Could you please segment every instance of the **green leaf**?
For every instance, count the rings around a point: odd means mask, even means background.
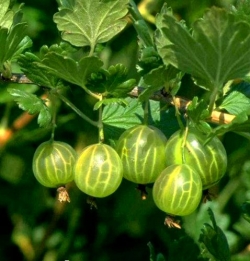
[[[6,82],[6,85],[2,85],[0,89],[0,104],[8,103],[9,102],[13,102],[13,97],[10,95],[9,90],[9,89],[16,88],[16,84],[7,84]],[[31,93],[33,93],[38,90],[38,87],[36,85],[30,84],[20,84],[19,86],[18,84],[18,89],[24,91]]]
[[[98,109],[103,105],[119,104],[125,106],[129,104],[127,103],[126,99],[122,98],[106,98],[108,99],[104,99],[100,101],[99,101],[95,104],[93,109],[96,110]]]
[[[223,99],[222,103],[220,104],[218,108],[221,110],[225,110],[231,114],[236,115],[241,114],[239,113],[246,112],[248,115],[250,112],[250,99],[248,98],[242,93],[238,91],[233,91]]]
[[[148,73],[153,69],[157,68],[163,64],[163,63],[158,53],[155,48],[156,47],[149,46],[151,47],[141,47],[139,51],[139,55],[137,69],[140,73],[142,76]]]
[[[157,253],[156,260],[157,261],[166,261],[165,256],[164,258],[163,254],[159,253],[158,255]]]
[[[120,64],[110,66],[107,70],[101,69],[99,72],[91,74],[91,78],[87,81],[86,87],[90,90],[94,92],[102,93],[104,96],[109,97],[109,96],[116,97],[126,97],[130,91],[134,88],[135,84],[136,83],[134,79],[127,79],[128,71],[126,67],[124,65]]]
[[[8,0],[0,0],[0,7],[1,5],[0,12],[0,27],[5,28],[10,28],[13,22],[14,12],[11,10],[9,10],[10,1]]]
[[[131,127],[142,122],[141,113],[142,115],[141,103],[139,103],[136,99],[128,98],[126,100],[128,104],[128,105],[124,107],[117,103],[115,104],[110,104],[104,107],[102,118],[103,123],[107,126],[111,126],[119,128],[126,129]]]
[[[43,100],[39,98],[35,95],[27,92],[16,89],[8,89],[9,93],[14,97],[14,99],[18,104],[20,108],[26,111],[31,114],[34,114],[39,113],[38,118],[38,123],[40,127],[44,127],[48,126],[51,122],[51,114],[48,108]]]
[[[22,54],[24,51],[25,50],[32,47],[33,44],[31,39],[27,36],[25,36],[21,41],[19,44],[16,48],[16,50],[12,57],[12,60],[15,60],[19,58],[20,54]]]
[[[105,137],[110,137],[113,139],[117,139],[124,130],[134,126],[143,122],[144,116],[144,109],[142,103],[135,99],[129,97],[125,99],[128,105],[126,106],[118,104],[118,103],[106,105],[103,110],[102,119],[104,125]],[[149,100],[149,113],[148,124],[153,125],[158,128],[168,137],[172,135],[175,131],[179,129],[179,125],[175,113],[175,109],[172,107],[167,110],[161,110],[161,103],[157,101]]]
[[[237,20],[242,20],[247,22],[250,23],[250,16],[249,18],[250,10],[250,2],[248,1],[237,1],[236,4],[236,6],[232,6],[231,9],[231,11],[235,16]]]
[[[225,10],[213,7],[205,13],[204,18],[194,22],[192,34],[183,21],[177,21],[169,10],[163,9],[164,14],[160,15],[160,19],[157,24],[158,29],[156,35],[156,43],[159,53],[165,64],[169,63],[186,73],[190,74],[196,79],[198,84],[208,90],[219,89],[223,87],[226,82],[232,79],[244,77],[250,70],[250,25],[244,22],[238,22],[233,15],[226,12]]]
[[[152,35],[150,33],[150,29],[149,27],[143,18],[137,7],[137,6],[134,1],[130,1],[129,5],[128,7],[133,21],[133,25],[136,31],[141,44],[142,45],[145,47],[154,47],[154,44]]]
[[[250,224],[250,202],[248,201],[247,201],[243,203],[241,207],[241,209],[244,219],[248,221]]]
[[[176,94],[180,87],[181,83],[181,79],[183,75],[181,72],[172,66],[171,65],[167,66],[162,65],[162,66],[152,70],[147,74],[143,77],[144,82],[147,86],[143,92],[141,93],[139,97],[140,101],[143,101],[149,98],[154,92],[159,91],[159,90],[164,88],[164,91],[169,94],[174,95]]]
[[[123,30],[127,23],[127,22],[124,18],[127,13],[127,7],[128,1],[124,0],[108,1],[104,2],[99,0],[65,0],[60,2],[62,4],[59,9],[59,12],[54,15],[54,20],[59,30],[62,31],[62,38],[67,41],[76,46],[90,46],[92,50],[97,43],[103,43],[108,41],[121,31]]]
[[[9,32],[8,29],[4,28],[0,28],[0,51],[1,49],[0,56],[0,70],[2,70],[3,65],[7,60],[11,61],[12,60],[25,48],[29,47],[31,42],[29,41],[27,37],[25,39],[27,24],[25,23],[20,23],[11,28]]]
[[[26,52],[26,53],[19,56],[18,62],[21,67],[22,70],[29,79],[34,83],[41,86],[52,88],[59,88],[63,86],[63,84],[61,80],[57,77],[49,73],[48,74],[48,70],[42,68],[37,64],[41,63],[41,59],[32,53]]]
[[[250,126],[250,120],[248,120],[248,116],[245,112],[241,112],[243,113],[238,114],[230,123],[221,125],[213,129],[213,135],[221,135],[226,133],[230,131],[239,132],[249,132]]]
[[[169,250],[168,261],[177,261],[175,260],[182,261],[189,261],[198,260],[198,257],[200,253],[200,250],[198,246],[191,237],[188,236],[184,234],[177,239],[173,241]]]
[[[206,248],[210,253],[212,255],[219,261],[229,261],[231,260],[229,247],[228,244],[227,239],[225,235],[221,229],[217,225],[212,211],[209,207],[208,211],[212,222],[212,226],[209,224],[205,223],[203,229],[201,230],[202,232],[199,239],[199,242],[204,244]]]
[[[206,121],[206,120],[209,116],[208,104],[203,100],[198,101],[198,97],[194,97],[192,101],[188,106],[187,108],[187,112],[190,122],[190,124],[200,131],[205,133],[209,133],[211,131],[211,127],[210,126]]]
[[[99,58],[93,56],[91,57],[85,57],[81,58],[79,62],[76,61],[69,57],[53,52],[49,52],[49,53],[45,55],[41,63],[37,63],[38,66],[46,70],[53,75],[71,83],[78,85],[84,88],[87,81],[91,74],[98,72],[103,63]]]

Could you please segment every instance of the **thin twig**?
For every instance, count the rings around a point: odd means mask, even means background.
[[[149,98],[152,100],[160,101],[165,102],[169,104],[177,106],[179,110],[184,111],[185,111],[190,101],[182,97],[178,96],[175,97],[175,105],[172,97],[166,97],[159,91],[160,92],[156,92]],[[235,117],[235,116],[230,114],[217,111],[213,111],[210,118],[208,120],[209,122],[217,124],[227,124],[231,122]],[[0,78],[0,82],[12,83],[16,83],[23,84],[21,83],[30,84],[35,84],[30,80],[23,74],[17,73],[13,73],[11,78],[9,79],[4,79],[1,74]],[[135,98],[139,96],[139,95],[143,90],[143,88],[141,87],[136,86],[128,95]]]

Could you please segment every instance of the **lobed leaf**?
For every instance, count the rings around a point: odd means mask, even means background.
[[[128,104],[126,100],[127,99],[121,98],[106,98],[108,99],[104,99],[99,101],[95,104],[93,109],[95,110],[99,109],[102,105],[107,105],[111,104],[109,105],[119,104],[123,106],[129,105]]]
[[[209,224],[205,223],[203,227],[202,232],[199,239],[199,242],[203,243],[208,251],[210,252],[210,254],[214,256],[216,260],[221,261],[229,261],[231,260],[230,256],[230,252],[226,236],[225,235],[221,229],[217,226],[212,210],[209,207],[208,211],[209,211],[210,218],[212,222],[212,226]]]
[[[198,101],[198,97],[195,96],[192,101],[188,106],[187,108],[187,112],[190,122],[190,124],[198,130],[204,133],[208,133],[211,132],[211,128],[209,124],[206,121],[206,120],[209,116],[209,112],[207,108],[208,107],[206,102],[203,100]]]
[[[21,67],[22,70],[31,81],[36,84],[42,86],[51,88],[55,88],[62,87],[63,85],[62,81],[57,77],[49,73],[48,74],[48,70],[41,68],[38,64],[41,63],[41,59],[32,53],[26,52],[26,53],[19,56],[18,62]]]
[[[108,41],[121,31],[123,30],[127,23],[127,22],[124,18],[127,13],[127,8],[128,0],[105,1],[95,0],[65,0],[60,2],[59,12],[54,15],[54,20],[57,25],[59,31],[62,31],[62,38],[67,41],[76,46],[90,46],[92,49],[98,43],[103,43]]]
[[[16,89],[8,89],[9,93],[14,97],[14,99],[18,104],[20,108],[26,111],[31,114],[34,114],[39,113],[38,118],[38,123],[40,127],[44,127],[49,125],[51,121],[51,115],[49,110],[44,101],[36,96],[36,95],[20,90]]]
[[[99,58],[95,57],[84,57],[78,62],[69,57],[53,52],[49,52],[42,61],[41,63],[37,63],[37,65],[47,71],[53,75],[71,83],[78,85],[84,88],[87,81],[91,74],[98,72],[103,63]]]
[[[94,92],[102,93],[104,95],[102,96],[110,97],[108,96],[117,97],[126,97],[130,91],[134,88],[135,84],[135,80],[133,79],[127,79],[128,71],[126,67],[124,65],[120,64],[110,66],[107,70],[102,69],[96,73],[92,73],[91,76],[86,85],[86,87],[90,90]]]
[[[103,123],[107,126],[107,125],[119,128],[126,129],[135,125],[141,123],[142,119],[140,115],[141,115],[142,110],[141,109],[141,105],[137,100],[129,98],[126,99],[126,100],[128,104],[126,107],[122,106],[118,103],[112,104],[105,106],[103,111],[102,118]]]
[[[250,99],[247,97],[242,93],[238,91],[233,91],[223,99],[222,103],[220,104],[218,108],[222,110],[224,109],[225,110],[231,114],[236,115],[237,115],[243,112],[250,114]]]
[[[30,47],[32,43],[30,39],[26,37],[26,32],[27,24],[25,23],[19,23],[11,28],[9,32],[8,29],[4,28],[0,28],[0,50],[1,48],[0,57],[0,70],[2,70],[3,65],[6,61],[10,61],[17,57],[24,49]]]
[[[229,13],[225,10],[213,7],[206,12],[203,18],[195,22],[192,31],[188,29],[183,21],[177,21],[171,13],[171,10],[165,7],[157,22],[156,44],[160,55],[166,65],[169,63],[186,73],[190,74],[196,79],[198,84],[208,90],[213,90],[214,88],[221,89],[226,82],[232,79],[244,77],[250,70],[250,25],[242,21],[237,21],[234,15]]]
[[[146,84],[145,90],[141,93],[139,97],[140,101],[143,101],[147,99],[157,91],[164,89],[164,91],[168,94],[175,95],[179,89],[181,84],[181,79],[183,75],[179,70],[170,65],[168,66],[162,65],[157,68],[153,69],[148,73],[144,75],[143,79],[145,84]]]

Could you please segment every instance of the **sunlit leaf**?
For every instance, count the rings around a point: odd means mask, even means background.
[[[250,112],[250,99],[247,97],[242,93],[238,91],[233,91],[227,96],[225,98],[221,104],[219,105],[219,109],[223,110],[223,109],[230,113],[230,114],[237,115],[243,112],[246,112],[248,115]]]
[[[141,116],[142,112],[141,105],[136,99],[127,98],[128,105],[124,107],[117,103],[115,104],[108,104],[110,105],[104,107],[102,119],[104,124],[107,125],[116,127],[126,129],[135,125],[141,123],[142,119]]]
[[[106,1],[94,0],[66,0],[60,1],[61,5],[59,8],[59,12],[54,15],[54,20],[56,23],[59,30],[62,31],[62,38],[67,41],[76,46],[91,46],[92,48],[98,43],[103,43],[108,41],[126,27],[127,22],[124,18],[127,13],[127,0]]]
[[[1,8],[0,9],[0,27],[6,28],[10,28],[11,24],[12,26],[14,13],[12,10],[9,10],[10,0],[0,0],[0,4]]]

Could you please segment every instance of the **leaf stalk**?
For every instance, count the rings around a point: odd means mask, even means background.
[[[99,122],[95,121],[94,121],[87,116],[80,110],[71,102],[64,96],[58,92],[56,92],[56,95],[67,105],[74,111],[83,119],[92,125],[98,128],[99,128]]]

